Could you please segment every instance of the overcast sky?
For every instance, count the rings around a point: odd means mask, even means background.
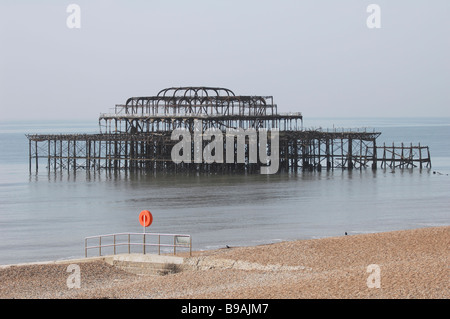
[[[272,95],[280,112],[302,112],[305,117],[347,117],[450,116],[450,0],[398,0],[394,1],[330,0],[284,0],[272,1],[250,0],[170,0],[62,1],[0,0],[0,120],[43,119],[97,119],[99,115],[132,96],[153,96],[163,88],[175,86],[213,86],[230,88],[237,95]],[[381,28],[369,28],[366,22],[368,17],[367,7],[373,3],[381,8]],[[70,14],[65,11],[72,2],[81,8],[80,28],[69,29],[66,21]]]

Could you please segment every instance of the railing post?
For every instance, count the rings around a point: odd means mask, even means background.
[[[85,238],[85,258],[87,258],[87,238]]]
[[[99,256],[101,256],[101,235],[99,238]]]
[[[114,234],[113,237],[113,246],[114,256],[116,253],[116,234]]]
[[[190,256],[192,256],[192,238],[193,237],[189,236],[189,244],[190,252]]]
[[[143,253],[145,256],[145,250],[146,252],[145,247],[145,232],[143,235]]]
[[[177,238],[176,234],[173,238],[174,238],[173,249],[174,247],[174,253],[172,254],[176,255],[176,236]]]
[[[160,255],[160,239],[161,235],[159,233],[158,235],[158,255]]]
[[[128,254],[130,254],[130,234],[128,234]]]

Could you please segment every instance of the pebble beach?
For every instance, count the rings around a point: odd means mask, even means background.
[[[0,298],[5,299],[148,299],[226,299],[230,298],[249,299],[442,299],[449,299],[449,264],[450,226],[444,226],[379,233],[361,234],[317,239],[292,241],[249,247],[234,247],[208,251],[194,251],[191,257],[184,255],[186,268],[179,272],[157,276],[145,276],[132,274],[101,261],[78,262],[81,276],[79,288],[69,288],[67,281],[70,274],[67,270],[70,263],[41,263],[22,265],[0,265]]]

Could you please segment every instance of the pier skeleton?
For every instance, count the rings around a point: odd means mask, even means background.
[[[203,131],[211,128],[218,129],[225,133],[227,129],[279,130],[279,167],[281,171],[293,170],[350,169],[398,167],[431,167],[430,153],[428,146],[377,146],[376,139],[382,133],[356,130],[316,130],[303,128],[303,117],[301,113],[278,113],[277,108],[272,96],[237,96],[231,90],[224,88],[200,87],[175,87],[161,90],[156,96],[129,98],[125,104],[116,105],[113,114],[99,114],[99,134],[28,134],[29,146],[29,169],[37,171],[43,164],[49,171],[75,171],[80,169],[91,170],[105,169],[110,170],[136,170],[180,172],[193,171],[230,173],[235,172],[258,173],[262,163],[250,163],[248,156],[248,144],[246,144],[245,163],[238,162],[230,163],[174,163],[171,158],[171,150],[177,142],[171,139],[172,130],[180,128],[193,131],[195,121],[201,120]],[[204,147],[210,141],[203,141]],[[235,139],[233,150],[237,147]]]

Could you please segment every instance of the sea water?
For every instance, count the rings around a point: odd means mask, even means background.
[[[96,235],[123,232],[143,232],[138,220],[140,210],[151,210],[154,220],[146,232],[191,234],[194,250],[263,244],[289,240],[327,237],[396,230],[445,225],[450,225],[450,118],[383,118],[335,119],[305,119],[304,128],[338,129],[343,128],[383,132],[377,140],[377,145],[419,144],[431,147],[432,169],[365,169],[288,173],[269,175],[176,174],[91,171],[49,172],[42,166],[37,174],[28,170],[28,142],[25,133],[98,133],[95,121],[77,122],[0,122],[0,264],[7,264],[84,257],[84,237]]]

